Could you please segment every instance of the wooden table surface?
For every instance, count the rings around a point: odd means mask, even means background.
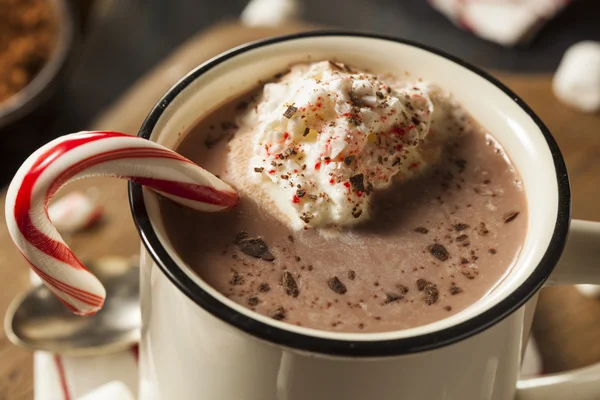
[[[600,221],[600,211],[596,199],[600,198],[600,127],[600,115],[587,115],[570,110],[558,102],[551,92],[551,75],[530,75],[518,76],[502,73],[495,74],[525,100],[548,126],[560,145],[566,161],[572,184],[574,217]],[[224,50],[245,42],[265,37],[308,29],[305,25],[288,24],[285,28],[247,28],[234,24],[222,24],[189,40],[160,65],[137,83],[93,124],[91,129],[111,129],[135,134],[149,109],[170,86],[193,67]],[[600,301],[583,298],[573,287],[555,287],[542,289],[533,330],[542,354],[546,372],[554,372],[584,366],[600,360]],[[105,206],[107,211],[105,222],[91,230],[66,239],[77,255],[83,258],[92,258],[108,254],[130,256],[138,253],[139,244],[129,212],[125,182],[108,179],[91,179],[74,183],[66,190],[87,190]],[[32,353],[11,345],[2,329],[0,338],[0,400],[24,400],[33,398],[33,378]],[[28,268],[13,246],[8,234],[3,212],[0,225],[0,312],[3,316],[11,299],[29,287]],[[0,197],[4,204],[4,189]]]

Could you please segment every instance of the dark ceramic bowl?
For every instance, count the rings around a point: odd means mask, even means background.
[[[68,60],[74,45],[76,28],[75,16],[68,0],[48,0],[54,10],[57,19],[58,33],[56,46],[49,59],[44,66],[26,87],[0,104],[0,129],[24,117],[47,100],[52,95],[66,75],[64,71],[68,64]]]

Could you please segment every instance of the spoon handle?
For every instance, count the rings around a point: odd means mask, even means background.
[[[90,176],[111,176],[130,180],[141,184],[183,205],[202,211],[216,211],[235,206],[239,196],[230,186],[184,157],[156,143],[137,137],[115,132],[80,132],[58,138],[40,148],[25,161],[16,174],[9,187],[5,207],[6,219],[10,234],[18,249],[33,270],[53,293],[74,313],[80,315],[92,315],[102,308],[106,294],[102,284],[77,258],[65,243],[48,217],[48,204],[56,192],[69,181]]]

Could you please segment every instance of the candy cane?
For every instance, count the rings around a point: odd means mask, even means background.
[[[81,132],[58,138],[39,149],[28,158],[20,168],[9,186],[5,207],[6,219],[10,234],[18,249],[34,271],[54,294],[73,312],[80,315],[92,315],[102,308],[106,293],[102,284],[76,257],[63,240],[48,217],[48,204],[55,193],[69,181],[90,176],[112,176],[127,179],[141,184],[181,204],[202,211],[215,211],[235,206],[238,200],[237,194],[233,188],[184,157],[156,143],[140,138],[116,132]]]

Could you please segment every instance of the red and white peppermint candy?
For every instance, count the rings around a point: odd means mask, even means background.
[[[48,204],[55,193],[69,181],[90,176],[112,176],[127,179],[141,184],[179,203],[201,211],[215,211],[237,205],[238,195],[233,188],[184,157],[156,143],[137,137],[115,132],[81,132],[58,138],[39,149],[26,160],[13,179],[8,190],[5,207],[6,220],[12,239],[31,267],[54,294],[73,312],[80,315],[92,315],[102,308],[106,293],[102,284],[77,258],[65,243],[51,222],[48,215]]]

